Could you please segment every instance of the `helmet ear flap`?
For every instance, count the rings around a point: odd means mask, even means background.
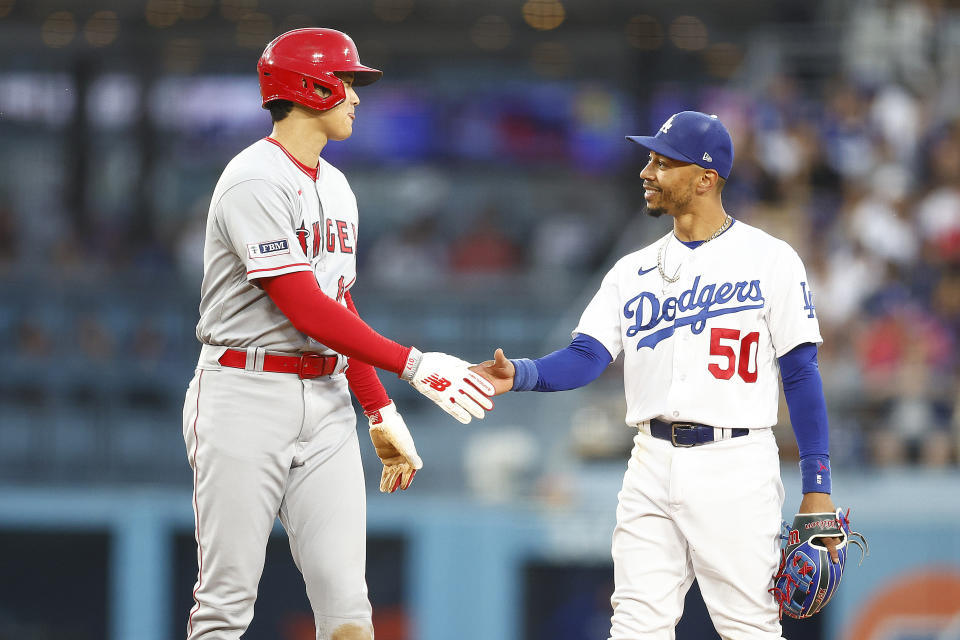
[[[306,105],[319,110],[327,110],[335,107],[346,99],[346,90],[342,80],[332,71],[319,73],[316,77],[304,76],[305,88],[305,96],[312,100],[316,100],[320,106]]]
[[[313,93],[317,95],[321,101],[328,99],[333,93],[331,89],[312,79],[302,77],[302,86],[304,94],[309,94],[312,88]]]
[[[328,110],[335,107],[345,100],[346,92],[343,82],[332,72],[324,72],[314,75],[299,73],[280,68],[274,68],[269,71],[261,69],[260,78],[264,107],[272,100],[283,99],[320,111]],[[321,88],[325,92],[318,92],[317,87]]]

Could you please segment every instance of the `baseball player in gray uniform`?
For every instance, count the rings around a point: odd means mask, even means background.
[[[258,64],[263,106],[271,111],[274,132],[243,150],[227,165],[213,193],[206,230],[203,279],[197,335],[202,344],[197,370],[186,393],[182,429],[193,474],[198,573],[187,629],[189,640],[234,640],[241,637],[251,621],[268,538],[278,515],[286,530],[293,558],[302,573],[315,618],[317,640],[371,640],[373,633],[365,576],[365,491],[351,390],[368,416],[371,438],[382,463],[381,492],[407,488],[422,465],[408,428],[377,378],[374,366],[399,375],[463,424],[491,409],[494,388],[459,359],[442,353],[422,353],[381,336],[361,320],[349,293],[356,280],[359,220],[356,199],[343,174],[319,156],[327,141],[350,137],[359,102],[355,88],[376,82],[382,72],[362,65],[352,39],[332,29],[299,29],[281,35],[267,46]]]
[[[800,258],[789,245],[725,213],[720,194],[733,164],[733,145],[727,130],[715,116],[686,110],[669,118],[654,136],[628,137],[649,151],[649,160],[641,173],[648,213],[673,217],[673,230],[654,243],[619,260],[603,280],[597,293],[584,311],[569,346],[537,360],[508,360],[499,349],[494,359],[474,368],[494,383],[498,393],[513,390],[557,391],[587,385],[623,352],[628,425],[638,431],[621,490],[612,545],[615,578],[611,640],[673,639],[686,593],[695,577],[717,631],[725,640],[781,639],[779,602],[771,591],[778,568],[783,490],[779,474],[778,450],[771,428],[776,422],[781,377],[800,451],[803,494],[799,512],[837,516],[831,497],[826,411],[816,356],[821,339],[810,287]],[[837,538],[824,538],[832,563],[838,563]]]

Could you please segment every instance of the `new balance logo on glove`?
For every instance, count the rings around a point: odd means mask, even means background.
[[[423,380],[432,388],[438,391],[444,391],[451,386],[451,382],[444,378],[442,378],[436,374],[432,374]]]

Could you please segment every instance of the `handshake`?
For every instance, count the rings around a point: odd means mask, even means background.
[[[486,412],[493,409],[494,405],[490,398],[510,390],[513,384],[514,367],[506,358],[501,349],[496,350],[495,360],[484,362],[478,365],[472,365],[454,356],[437,352],[423,354],[414,348],[408,357],[406,365],[400,377],[408,382],[418,391],[430,399],[452,416],[463,424],[469,423],[472,416],[482,420]]]
[[[474,366],[454,356],[437,352],[424,353],[412,348],[400,377],[410,383],[415,389],[428,398],[461,423],[468,424],[474,417],[481,419],[495,406],[490,397],[509,391],[513,385],[514,367],[499,348],[494,359]],[[390,493],[408,488],[422,464],[410,433],[394,404],[390,402],[386,407],[367,413],[372,441],[384,466],[380,486],[381,492]]]

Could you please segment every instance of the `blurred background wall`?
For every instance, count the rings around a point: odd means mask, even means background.
[[[622,136],[653,132],[673,112],[691,108],[720,115],[734,136],[737,158],[723,199],[729,213],[790,242],[805,259],[825,340],[820,352],[831,423],[835,497],[871,541],[872,554],[862,567],[850,567],[839,595],[823,616],[787,629],[791,639],[956,640],[960,635],[960,498],[957,340],[960,336],[960,3],[955,0],[710,0],[665,3],[642,0],[274,0],[0,0],[0,443],[0,639],[163,640],[182,637],[196,572],[189,471],[179,427],[183,395],[195,363],[203,226],[210,194],[224,163],[271,128],[260,103],[254,65],[265,43],[290,27],[329,26],[351,33],[365,63],[385,71],[384,81],[361,91],[354,136],[323,151],[350,179],[362,212],[356,304],[372,326],[401,342],[482,361],[501,345],[510,357],[537,356],[564,346],[586,302],[614,260],[666,233],[670,222],[642,216],[641,155]],[[383,497],[371,486],[369,580],[379,640],[582,640],[607,637],[613,577],[608,553],[617,496],[630,445],[618,363],[593,385],[571,393],[506,395],[486,421],[462,428],[388,375],[383,376],[414,434],[425,465],[409,493]],[[251,638],[311,639],[312,620],[280,529],[271,545]],[[789,519],[800,500],[795,441],[783,410],[779,431]],[[678,639],[714,638],[702,604],[692,592]],[[363,437],[366,475],[377,478],[380,464]]]

